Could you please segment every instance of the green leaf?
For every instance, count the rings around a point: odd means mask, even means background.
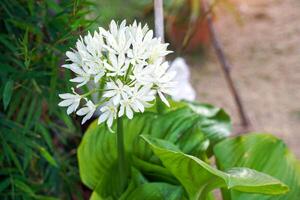
[[[299,199],[300,195],[300,166],[299,162],[289,150],[285,144],[281,140],[270,134],[256,133],[249,134],[226,140],[216,145],[214,150],[218,166],[221,170],[228,169],[234,166],[241,167],[249,167],[265,173],[277,178],[289,186],[290,191],[284,195],[279,196],[273,199],[282,200],[286,200]],[[223,191],[224,195],[227,199],[238,200],[266,200],[270,197],[261,195],[251,195],[234,191]]]
[[[206,137],[210,140],[213,145],[222,140],[230,135],[232,127],[230,118],[226,112],[223,109],[215,107],[211,105],[207,104],[201,104],[194,102],[188,104],[191,109],[196,113],[202,116],[203,116],[203,120],[201,124],[202,131],[205,132]]]
[[[29,185],[28,185],[22,181],[20,180],[14,180],[14,182],[15,186],[26,193],[30,196],[34,196],[35,194],[34,192]]]
[[[201,156],[206,151],[205,145],[207,142],[207,137],[218,129],[217,125],[220,121],[219,117],[220,109],[216,109],[205,105],[196,105],[202,108],[202,112],[191,107],[186,103],[176,110],[171,110],[160,115],[153,112],[146,112],[142,114],[137,114],[132,120],[124,119],[125,150],[131,164],[147,176],[160,181],[175,184],[179,182],[161,165],[160,160],[154,155],[146,143],[137,136],[142,134],[149,135],[169,141],[177,145],[177,147],[186,153],[198,156]],[[110,133],[105,124],[98,125],[95,121],[87,130],[78,149],[78,156],[80,175],[83,183],[91,189],[95,190],[101,198],[106,198],[111,195],[116,198],[120,195],[116,193],[115,185],[117,184],[118,178],[115,172],[117,167],[116,137],[116,133]],[[227,128],[219,128],[221,133],[229,133],[230,121],[228,115],[225,123]],[[116,130],[115,125],[111,129]]]
[[[102,198],[94,191],[91,196],[89,200],[105,200]],[[108,200],[108,199],[107,198],[107,200]],[[112,199],[111,198],[111,200],[112,200]]]
[[[5,85],[3,92],[3,103],[5,111],[7,107],[8,106],[11,99],[11,97],[13,92],[13,88],[14,82],[11,80],[9,80]]]
[[[142,197],[150,200],[151,199],[158,200],[162,199],[162,200],[166,199],[170,200],[177,199],[181,199],[183,192],[182,188],[179,186],[172,185],[164,183],[149,183],[139,171],[134,168],[132,168],[132,178],[127,189],[121,196],[118,200],[124,200],[131,199],[129,200],[139,199]],[[114,198],[110,196],[108,197],[103,198],[94,191],[91,196],[89,200],[113,200]]]
[[[46,161],[50,164],[55,167],[58,167],[58,165],[56,161],[52,156],[45,148],[41,147],[39,149],[40,153]]]
[[[129,195],[127,199],[134,200],[140,200],[142,196],[142,200],[182,200],[186,199],[183,195],[184,191],[182,187],[169,184],[165,183],[147,183],[138,187]]]
[[[5,178],[7,179],[2,180],[0,184],[0,192],[2,192],[9,186],[11,181],[10,178]]]
[[[282,194],[288,191],[288,187],[276,179],[268,175],[246,168],[233,168],[225,172],[216,169],[196,157],[185,154],[179,151],[174,151],[174,148],[168,148],[171,144],[165,146],[166,140],[163,144],[160,140],[147,136],[141,136],[150,146],[157,157],[159,157],[165,167],[170,170],[173,175],[177,178],[187,191],[191,200],[206,199],[210,191],[216,188],[225,187],[229,189],[246,192],[254,193],[269,194],[271,195]]]
[[[68,81],[71,77],[71,72],[68,72],[69,77],[63,76],[59,67],[66,51],[75,45],[76,39],[80,34],[85,32],[89,25],[88,20],[84,14],[94,8],[87,0],[65,0],[61,1],[51,0],[42,1],[28,0],[1,0],[0,4],[1,20],[0,47],[1,51],[0,60],[0,107],[0,182],[0,200],[11,199],[21,200],[42,199],[56,199],[50,196],[54,195],[59,199],[73,199],[82,200],[84,192],[79,182],[76,154],[73,149],[78,145],[82,130],[76,124],[73,117],[61,112],[63,110],[57,106],[58,92],[66,92],[66,88],[70,88],[72,84]],[[76,3],[79,13],[73,13],[72,5],[75,1]],[[35,192],[35,196],[28,196],[29,188]],[[15,179],[22,181],[23,185],[17,183],[19,187],[14,184]],[[59,168],[54,167],[56,161]],[[78,29],[72,30],[75,25]],[[51,156],[55,157],[55,162]]]

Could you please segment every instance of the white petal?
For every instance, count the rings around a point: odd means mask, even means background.
[[[74,100],[72,99],[67,99],[62,101],[57,105],[63,107],[64,107],[68,106],[72,104]]]
[[[134,118],[133,117],[133,112],[129,106],[127,106],[126,109],[126,116],[130,119]]]
[[[111,97],[116,95],[116,91],[114,90],[110,90],[105,92],[104,91],[103,97]]]
[[[108,90],[113,89],[118,89],[117,85],[113,82],[107,82],[106,87]]]
[[[155,99],[155,96],[153,95],[149,95],[147,96],[143,96],[142,99],[144,101],[148,101],[146,102],[151,101]]]
[[[169,103],[163,94],[159,91],[158,92],[159,96],[162,101],[169,107],[170,107],[170,104]]]
[[[126,20],[123,20],[120,25],[120,29],[123,29],[126,25]]]
[[[77,115],[82,116],[87,114],[90,110],[88,107],[84,107],[80,109],[76,112]]]
[[[112,100],[113,100],[114,105],[119,105],[121,99],[121,95],[120,94],[116,94],[116,96],[114,96]]]
[[[78,88],[88,83],[89,80],[85,80],[85,81],[77,85],[76,88]]]
[[[118,57],[118,63],[119,67],[123,66],[125,62],[125,55],[124,54],[120,54]]]
[[[130,105],[134,112],[139,112],[139,109],[137,105],[136,106],[136,102],[134,102]]]
[[[143,103],[142,105],[139,101],[135,101],[135,103],[138,108],[141,112],[144,112],[144,108]]]
[[[113,123],[113,118],[114,117],[110,116],[107,121],[107,124],[110,129]]]
[[[121,104],[120,109],[118,115],[120,117],[124,115],[124,106],[122,105]]]
[[[105,73],[102,71],[98,73],[94,78],[94,82],[96,83],[103,77]]]
[[[93,112],[89,112],[83,119],[81,124],[83,124],[93,116]]]
[[[153,31],[151,30],[149,30],[146,34],[144,38],[144,41],[148,42],[149,41],[152,39],[153,35]]]
[[[115,21],[113,20],[112,20],[109,26],[111,33],[113,34],[117,33],[117,25]]]
[[[86,73],[79,67],[78,66],[78,65],[74,63],[70,64],[66,64],[61,66],[68,69],[69,69],[75,73],[80,75],[84,75]]]
[[[80,83],[86,81],[86,77],[77,77],[69,80],[72,82]]]
[[[106,119],[107,121],[107,119],[109,115],[109,113],[107,112],[105,112],[101,114],[98,119],[98,124],[103,123]]]
[[[76,109],[76,105],[72,104],[67,108],[67,113],[68,115],[75,111]]]
[[[80,58],[78,54],[70,51],[68,51],[67,50],[66,55],[72,62],[76,63],[80,63]]]
[[[111,53],[109,55],[109,60],[110,60],[113,67],[117,67],[118,65],[118,63],[116,55],[115,55]]]
[[[63,99],[68,99],[73,98],[76,96],[73,94],[69,93],[65,93],[63,94],[59,94],[59,97]]]

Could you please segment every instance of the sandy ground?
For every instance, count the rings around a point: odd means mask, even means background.
[[[243,20],[243,25],[237,23],[235,19],[230,13],[218,15],[219,16],[216,22],[216,27],[223,45],[225,52],[233,66],[232,71],[233,78],[239,90],[252,125],[252,130],[259,132],[270,132],[282,138],[290,147],[295,152],[297,157],[300,158],[300,0],[267,0],[263,1],[255,0],[241,1],[237,3]],[[197,91],[197,99],[203,102],[209,102],[215,105],[222,107],[231,114],[235,128],[240,123],[237,115],[237,111],[232,98],[230,94],[216,57],[213,50],[209,49],[207,53],[206,60],[200,62],[193,59],[189,62],[192,67],[192,83]]]

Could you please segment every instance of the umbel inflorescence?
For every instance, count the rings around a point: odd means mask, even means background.
[[[164,94],[171,95],[175,84],[173,80],[175,75],[174,71],[168,71],[169,63],[164,61],[164,57],[171,52],[167,50],[168,44],[161,42],[160,38],[153,37],[153,31],[148,29],[147,25],[143,26],[135,22],[131,25],[127,25],[125,20],[119,25],[113,20],[109,26],[109,31],[101,28],[92,35],[90,33],[77,41],[76,48],[66,52],[68,64],[63,65],[62,67],[69,69],[75,73],[77,76],[69,81],[77,83],[77,88],[87,85],[89,89],[88,93],[78,94],[72,87],[72,93],[67,93],[58,95],[63,99],[58,106],[67,107],[67,114],[74,112],[79,116],[83,116],[82,124],[91,118],[96,110],[100,109],[100,115],[97,123],[106,122],[109,128],[113,125],[113,120],[124,115],[132,119],[134,112],[144,112],[145,108],[151,106],[157,94],[166,105],[170,105],[169,104]],[[97,103],[92,101],[92,94],[102,94]]]

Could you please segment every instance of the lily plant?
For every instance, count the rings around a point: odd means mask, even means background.
[[[60,94],[61,101],[58,106],[67,107],[67,114],[75,113],[83,117],[82,124],[97,114],[98,120],[90,125],[78,149],[78,155],[80,174],[83,183],[95,192],[91,195],[91,200],[126,199],[138,199],[169,200],[186,199],[199,200],[213,199],[212,190],[223,187],[223,199],[238,199],[239,195],[227,192],[254,193],[272,195],[283,195],[290,189],[277,174],[265,174],[241,165],[237,167],[223,161],[222,152],[230,156],[230,151],[219,143],[231,133],[230,117],[221,109],[205,104],[183,101],[175,102],[167,98],[176,91],[175,72],[169,69],[169,63],[163,58],[171,52],[167,49],[168,44],[153,36],[153,31],[146,25],[134,22],[128,26],[124,20],[119,24],[112,20],[108,30],[101,27],[93,33],[79,38],[74,49],[66,52],[67,63],[61,66],[70,70],[76,75],[70,81],[76,84],[69,93]],[[218,169],[211,165],[210,159],[215,154]],[[159,113],[151,107],[158,103]],[[296,169],[290,168],[292,172],[300,174]],[[249,151],[245,158],[251,157]]]
[[[174,71],[168,71],[169,66],[168,62],[164,61],[164,57],[171,52],[167,50],[168,44],[161,42],[160,38],[153,37],[153,31],[149,29],[147,25],[143,26],[139,23],[135,22],[128,26],[124,20],[119,26],[115,21],[111,21],[108,31],[100,27],[99,30],[80,38],[76,43],[76,48],[71,51],[66,51],[67,60],[68,64],[64,64],[62,67],[69,69],[75,73],[77,76],[69,81],[77,83],[77,89],[92,82],[93,86],[87,93],[79,94],[72,88],[72,93],[66,93],[58,95],[63,99],[58,106],[68,107],[67,111],[68,115],[76,111],[76,115],[83,116],[82,124],[91,118],[98,108],[101,114],[98,119],[99,124],[105,122],[110,130],[113,123],[116,119],[118,125],[117,127],[120,174],[120,177],[127,177],[127,167],[123,144],[123,138],[122,117],[133,118],[135,112],[144,112],[146,108],[150,107],[154,101],[157,94],[167,106],[170,106],[165,96],[172,94],[175,82],[173,80],[176,75]],[[101,99],[97,102],[93,102],[92,95],[101,92]],[[84,105],[79,110],[82,101]],[[120,181],[124,182],[125,178]]]

